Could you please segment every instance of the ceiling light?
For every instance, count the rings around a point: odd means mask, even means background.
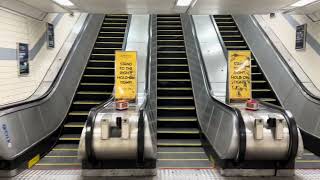
[[[74,4],[69,0],[52,0],[55,2],[63,6],[74,6]]]
[[[294,7],[301,7],[307,5],[316,1],[318,0],[301,0],[299,1],[298,1],[290,6]]]
[[[176,6],[189,6],[191,4],[192,0],[177,0],[177,2]]]

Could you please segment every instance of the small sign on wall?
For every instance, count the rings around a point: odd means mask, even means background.
[[[304,50],[306,46],[306,38],[307,28],[307,24],[303,24],[303,25],[296,26],[296,34],[295,49],[298,50]]]
[[[246,50],[242,50],[238,51],[234,50],[236,51],[229,51],[228,54],[228,72],[229,94],[229,102],[242,102],[251,99],[252,95],[251,90],[251,52]]]
[[[22,43],[18,43],[17,53],[18,65],[19,75],[28,75],[29,73],[29,51],[28,44]]]
[[[55,47],[54,30],[54,25],[50,23],[47,23],[47,44],[48,48],[53,48]]]

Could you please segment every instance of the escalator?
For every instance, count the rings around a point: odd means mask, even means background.
[[[220,32],[222,40],[224,44],[227,51],[232,50],[250,50],[246,42],[231,15],[214,15],[213,17]],[[276,105],[280,105],[280,104],[276,96],[265,77],[261,69],[255,59],[254,55],[252,55],[251,63],[252,91],[252,99],[258,99],[265,102],[271,103]]]
[[[90,109],[109,99],[114,87],[114,63],[115,57],[114,55],[116,50],[122,50],[128,23],[128,15],[106,15],[97,38],[81,80],[79,84],[70,108],[68,113],[64,121],[64,124],[60,134],[61,135],[52,151],[43,157],[32,169],[76,169],[81,167],[81,163],[77,156],[78,146],[82,129],[89,113]]]
[[[214,15],[213,17],[222,39],[226,50],[250,50],[250,49],[246,41],[234,19],[231,15]],[[259,99],[266,102],[281,106],[279,101],[276,96],[269,83],[266,79],[261,68],[255,58],[253,54],[252,57],[252,97],[255,99]],[[299,169],[318,169],[320,166],[320,157],[319,157],[307,150],[305,150],[302,158],[296,160],[295,167]]]
[[[158,163],[158,167],[163,168],[213,168],[202,147],[200,139],[200,129],[197,120],[197,115],[192,88],[188,62],[185,49],[184,38],[180,15],[157,15],[157,111]]]

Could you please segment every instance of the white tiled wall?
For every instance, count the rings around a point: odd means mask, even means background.
[[[0,59],[0,106],[6,104],[23,100],[32,95],[41,82],[59,50],[69,34],[80,15],[76,13],[73,17],[68,14],[64,14],[57,25],[55,27],[55,41],[56,45],[54,49],[47,49],[46,42],[42,47],[34,59],[30,60],[30,75],[23,77],[18,76],[18,65],[17,60],[7,59]],[[46,22],[51,22],[59,15],[55,13],[49,13],[44,21],[39,21],[6,11],[0,9],[0,48],[10,48],[6,50],[16,50],[17,42],[28,43],[29,45],[29,50],[31,50],[43,35],[46,30]]]
[[[303,70],[317,88],[320,89],[320,73],[319,69],[320,65],[320,57],[316,50],[311,47],[309,43],[306,44],[306,49],[301,51],[295,50],[295,28],[289,22],[285,15],[280,14],[276,14],[276,17],[271,18],[267,15],[262,16],[264,20],[277,36],[283,44]],[[310,35],[315,39],[316,39],[317,43],[320,43],[320,22],[316,23],[312,22],[309,18],[303,15],[293,15],[292,18],[300,24],[304,24],[307,23],[307,30]]]

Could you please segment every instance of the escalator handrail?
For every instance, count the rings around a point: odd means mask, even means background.
[[[287,161],[291,161],[294,160],[297,154],[299,139],[296,122],[295,121],[291,114],[288,111],[281,107],[276,105],[258,100],[259,102],[260,103],[271,109],[275,109],[279,111],[285,118],[286,121],[288,125],[290,138],[288,154]],[[219,37],[219,41],[221,39],[223,42],[222,37],[222,36],[219,30],[215,32],[217,32]],[[215,27],[217,27],[217,25],[215,21],[213,19],[212,22],[213,22]],[[224,42],[223,44],[223,48],[226,49],[225,46]],[[227,54],[225,54],[226,56],[227,58]]]
[[[104,102],[90,109],[85,126],[85,146],[86,154],[88,158],[89,161],[94,160],[96,159],[95,155],[93,151],[93,142],[92,144],[93,139],[93,135],[94,127],[96,116],[99,112],[105,108],[105,107],[110,106],[115,99],[114,94],[112,94],[110,98]],[[132,15],[128,15],[127,25],[125,31],[123,43],[122,47],[122,51],[124,51],[126,50],[128,34],[129,32],[129,27],[130,29]]]
[[[288,124],[289,134],[290,139],[289,140],[289,144],[287,160],[290,161],[296,160],[295,159],[297,155],[299,144],[299,137],[298,128],[294,118],[291,113],[280,106],[275,105],[268,102],[263,102],[265,101],[258,100],[260,104],[261,104],[269,108],[278,110],[284,116],[287,123]]]
[[[196,49],[198,56],[202,73],[202,75],[204,79],[205,88],[211,100],[228,110],[235,116],[238,121],[239,133],[239,152],[237,156],[237,161],[242,162],[245,158],[246,145],[246,141],[245,124],[242,115],[239,109],[231,106],[222,102],[218,100],[210,93],[212,88],[211,87],[209,83],[208,73],[205,65],[203,56],[200,49],[200,46],[195,27],[194,19],[190,16],[193,35],[195,39],[196,43],[195,42]]]
[[[61,78],[68,62],[69,62],[70,56],[77,50],[77,46],[84,35],[84,32],[86,28],[87,28],[90,21],[91,15],[88,15],[85,20],[73,44],[59,70],[57,74],[54,78],[50,86],[46,92],[38,98],[30,100],[26,100],[14,103],[9,104],[2,107],[0,107],[0,111],[3,111],[11,109],[18,107],[26,106],[27,105],[32,105],[27,107],[29,108],[38,105],[38,103],[33,105],[30,104],[34,103],[39,102],[39,104],[51,94]],[[15,110],[13,111],[15,112],[21,110],[19,109]]]
[[[294,78],[295,80],[303,90],[308,96],[316,101],[317,101],[318,104],[320,104],[320,97],[312,93],[301,81],[297,75],[292,69],[286,60],[283,56],[270,38],[261,26],[257,19],[253,16],[251,15],[250,17],[253,21],[256,26],[264,36],[264,37],[269,44],[270,44],[272,48],[276,53],[279,58],[286,67],[286,68],[289,72]]]

